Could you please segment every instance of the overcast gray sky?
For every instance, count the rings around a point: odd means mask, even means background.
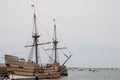
[[[20,55],[15,52],[17,52],[23,48],[30,35],[29,34],[32,28],[33,22],[33,9],[29,6],[33,3],[35,4],[37,17],[39,18],[40,22],[40,24],[44,25],[47,32],[48,31],[52,35],[53,25],[52,19],[55,18],[57,21],[57,26],[58,38],[62,38],[62,39],[70,51],[74,54],[70,61],[66,64],[69,66],[88,67],[120,67],[120,62],[119,64],[120,58],[120,0],[0,0],[0,55],[2,56],[5,54]]]

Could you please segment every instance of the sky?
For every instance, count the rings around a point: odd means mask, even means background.
[[[120,62],[119,64],[120,58],[120,4],[120,0],[0,0],[0,56],[2,57],[6,54],[16,55],[21,56],[19,55],[25,56],[25,54],[19,54],[19,52],[23,49],[27,42],[30,37],[30,32],[32,31],[33,21],[33,9],[31,8],[31,4],[35,4],[35,9],[37,17],[39,21],[38,27],[39,26],[43,26],[50,35],[52,35],[53,31],[53,21],[51,21],[55,18],[56,19],[57,31],[58,39],[62,39],[62,40],[68,49],[73,55],[66,65],[72,67],[120,67]],[[42,35],[42,30],[40,27],[39,30]],[[1,57],[1,63],[2,61],[3,57],[2,59]]]

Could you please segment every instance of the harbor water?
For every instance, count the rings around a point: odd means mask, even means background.
[[[119,69],[109,70],[93,70],[95,71],[89,70],[84,70],[74,69],[70,69],[69,71],[69,75],[65,77],[62,77],[58,79],[39,79],[42,80],[120,80],[120,70]],[[20,79],[17,80],[36,80],[34,79],[27,79],[24,78]]]

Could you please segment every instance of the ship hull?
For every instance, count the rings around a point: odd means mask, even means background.
[[[29,77],[35,76],[36,78],[36,76],[41,79],[53,79],[61,77],[60,76],[60,72],[57,72],[59,71],[55,69],[54,66],[47,68],[49,67],[45,68],[47,67],[42,68],[38,65],[37,65],[34,63],[27,62],[19,61],[19,58],[15,56],[7,55],[5,55],[5,62],[8,73],[10,74],[22,76],[31,76]],[[37,68],[37,73],[36,71]]]

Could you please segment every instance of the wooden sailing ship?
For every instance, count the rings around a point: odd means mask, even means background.
[[[35,9],[34,11],[34,23],[32,36],[33,40],[33,44],[32,45],[28,45],[25,47],[32,47],[33,50],[34,48],[35,54],[35,61],[32,61],[29,57],[29,60],[28,61],[24,61],[26,60],[22,58],[22,59],[16,56],[9,55],[5,55],[5,62],[7,69],[7,70],[9,73],[10,74],[22,76],[35,76],[35,78],[45,79],[45,78],[49,79],[53,79],[58,78],[61,76],[67,76],[68,74],[66,66],[64,64],[69,60],[72,55],[68,56],[70,57],[67,56],[67,58],[65,62],[61,65],[60,64],[57,60],[57,49],[61,49],[59,48],[57,48],[58,40],[57,42],[56,33],[56,24],[54,24],[54,36],[55,34],[53,41],[53,46],[54,46],[52,50],[54,50],[54,53],[55,55],[52,63],[48,63],[46,66],[42,66],[38,64],[38,47],[39,45],[48,44],[52,42],[42,43],[39,44],[38,42],[38,38],[41,36],[38,34],[36,23],[36,18]],[[34,8],[34,5],[31,6]]]

